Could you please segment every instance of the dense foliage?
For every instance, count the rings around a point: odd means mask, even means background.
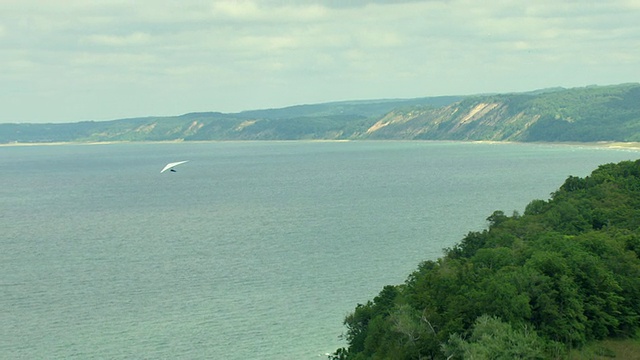
[[[515,212],[511,217],[498,210],[488,217],[488,230],[470,233],[437,260],[423,262],[402,285],[387,286],[371,301],[360,305],[345,319],[347,347],[334,353],[334,359],[540,359],[561,357],[568,350],[602,338],[638,336],[640,323],[640,160],[603,165],[584,178],[569,177],[549,200],[535,200],[528,204],[522,216]]]
[[[640,141],[640,87],[636,83],[611,87],[588,87],[568,92],[559,92],[551,94],[543,94],[531,100],[529,106],[537,109],[541,117],[524,136],[523,140],[530,141],[596,141],[607,140],[630,141]]]

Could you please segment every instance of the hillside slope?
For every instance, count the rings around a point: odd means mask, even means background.
[[[231,114],[213,112],[184,114],[180,116],[135,118],[100,122],[88,122],[57,124],[0,124],[0,143],[24,142],[111,141],[235,140],[364,139],[533,141],[573,141],[582,142],[603,141],[640,142],[640,84],[611,85],[568,89],[557,88],[524,93],[420,98],[416,99],[356,101],[294,106],[280,109],[254,110]]]
[[[76,123],[38,124],[0,124],[0,143],[94,142],[113,141],[235,140],[327,139],[342,139],[355,138],[378,119],[394,109],[413,106],[445,106],[460,100],[459,95],[411,99],[352,101],[307,105],[300,105],[277,109],[254,110],[230,114],[215,112],[190,113],[178,116],[133,118],[99,122],[87,121]]]
[[[506,94],[470,97],[450,105],[438,108],[418,108],[394,110],[378,121],[366,131],[367,137],[375,139],[483,140],[506,141],[640,141],[640,84],[626,84],[616,86],[580,88],[540,93]]]

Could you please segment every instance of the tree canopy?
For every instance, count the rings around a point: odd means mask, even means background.
[[[333,355],[333,359],[462,359],[471,358],[510,359],[533,359],[556,358],[568,350],[599,339],[637,336],[640,325],[640,160],[602,165],[585,178],[570,176],[548,200],[532,200],[522,215],[515,213],[510,216],[499,210],[488,216],[488,229],[469,233],[458,244],[445,250],[441,259],[423,261],[403,284],[386,286],[372,301],[359,305],[345,318],[347,347],[339,350]]]

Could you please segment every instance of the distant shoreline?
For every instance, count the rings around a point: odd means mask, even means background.
[[[106,141],[84,142],[73,142],[75,141],[67,142],[38,142],[30,143],[20,142],[4,143],[0,143],[0,147],[4,147],[37,146],[50,146],[73,145],[101,145],[124,144],[132,144],[136,143],[145,144],[175,143],[184,142],[179,140],[175,140],[173,141]]]
[[[63,142],[38,142],[28,143],[22,142],[0,143],[0,147],[40,146],[52,146],[75,145],[101,145],[124,144],[161,144],[184,143],[229,143],[233,142],[237,143],[244,142],[320,142],[340,142],[363,141],[397,141],[395,140],[367,140],[329,139],[318,139],[302,140],[298,139],[294,140],[235,140],[191,140],[187,141],[181,140],[153,141],[105,141],[83,142],[79,141]]]
[[[186,141],[181,140],[159,141],[107,141],[85,142],[47,142],[25,143],[21,142],[5,143],[0,143],[0,147],[44,146],[81,145],[102,145],[125,144],[161,144],[184,143],[210,143],[233,142],[392,142],[396,141],[403,142],[452,142],[467,143],[490,144],[531,144],[552,145],[585,146],[612,149],[624,149],[640,151],[640,142],[618,142],[614,141],[588,142],[525,142],[503,141],[481,140],[471,140],[467,141],[461,140],[352,140],[315,139],[311,140],[208,140]]]
[[[579,146],[585,146],[602,148],[615,149],[619,149],[640,150],[640,142],[624,142],[610,141],[588,142],[524,142],[502,141],[489,141],[481,140],[479,141],[470,141],[468,142],[481,143],[488,143],[503,144],[507,143],[522,144],[531,144],[554,145]]]

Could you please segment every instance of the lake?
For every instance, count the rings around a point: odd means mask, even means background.
[[[27,146],[0,146],[0,356],[9,359],[133,359],[315,359],[342,346],[343,318],[359,304],[374,298],[384,285],[402,283],[421,261],[436,258],[470,231],[486,229],[486,218],[495,210],[522,212],[532,199],[547,199],[569,175],[586,176],[600,164],[640,158],[638,151],[570,145],[465,143],[453,142],[312,142],[272,142],[140,143],[92,145]],[[172,172],[159,173],[167,162],[190,160]]]

